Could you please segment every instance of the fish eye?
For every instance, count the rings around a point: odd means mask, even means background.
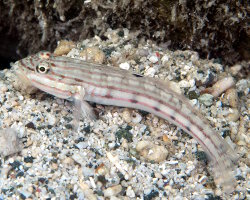
[[[48,73],[49,69],[49,65],[46,63],[40,63],[40,64],[36,66],[36,71],[39,73],[45,74]]]

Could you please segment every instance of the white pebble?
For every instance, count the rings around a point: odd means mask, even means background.
[[[169,59],[170,58],[166,55],[164,55],[161,59],[163,66]]]
[[[23,189],[21,189],[20,191],[19,189],[19,193],[23,195],[24,199],[27,199],[25,198],[31,197],[32,194],[29,192]]]
[[[25,98],[21,95],[17,97],[20,99],[18,100],[23,101],[24,99]]]
[[[84,60],[97,63],[102,64],[105,60],[105,55],[103,51],[97,47],[93,46],[95,47],[89,47],[80,52],[79,56],[83,58]]]
[[[88,147],[88,143],[86,142],[78,142],[80,143],[76,144],[76,148],[77,147],[80,149],[84,149]]]
[[[108,142],[108,146],[111,150],[112,149],[116,146],[116,143],[114,142],[110,142],[109,144]]]
[[[137,53],[140,57],[143,57],[148,56],[149,53],[147,49],[139,49],[138,48]]]
[[[158,57],[156,56],[151,56],[149,59],[149,61],[153,63],[157,63],[158,61]]]
[[[189,71],[190,70],[190,66],[186,65],[184,66],[184,70]]]
[[[47,114],[47,117],[49,125],[53,126],[54,125],[56,124],[57,120],[55,116],[51,114]]]
[[[134,112],[132,116],[132,122],[136,124],[139,123],[140,123],[141,119],[142,121],[142,116],[139,114]]]
[[[203,175],[198,181],[199,183],[204,184],[207,182],[208,178],[207,176]]]
[[[202,95],[198,98],[200,102],[204,104],[206,106],[211,106],[213,103],[213,95],[209,94],[204,94]]]
[[[178,163],[178,161],[173,160],[166,162],[171,165],[179,164]]]
[[[140,155],[146,159],[151,161],[160,162],[166,159],[168,155],[168,151],[164,146],[156,145],[151,142],[147,141],[141,141],[137,143],[136,149],[140,154]]]
[[[130,198],[134,198],[135,197],[135,193],[132,188],[133,187],[129,186],[128,187],[126,191],[126,195]]]
[[[3,94],[4,93],[8,91],[8,88],[6,86],[2,86],[0,90]]]
[[[146,77],[147,76],[153,77],[154,76],[156,72],[155,68],[151,67],[147,69],[145,73]]]
[[[192,163],[192,165],[187,166],[187,170],[185,172],[189,177],[191,173],[195,168],[195,167]]]
[[[230,122],[234,122],[238,121],[238,120],[240,116],[240,114],[238,110],[236,109],[229,109],[230,112],[227,116],[228,121]]]
[[[194,106],[196,106],[198,104],[198,100],[197,99],[194,99],[190,100],[190,103]]]
[[[231,88],[229,89],[224,93],[226,94],[222,96],[222,102],[225,104],[229,105],[233,108],[238,108],[239,102],[237,91],[235,88]]]
[[[222,93],[231,87],[235,85],[234,79],[233,78],[229,76],[230,77],[226,77],[220,80],[213,85],[212,88],[213,91],[212,94],[215,98],[219,96]]]
[[[78,154],[80,153],[76,153],[72,155],[72,158],[75,162],[80,164],[80,165],[84,163],[84,159],[83,159],[82,155]]]
[[[106,197],[110,197],[118,195],[122,190],[122,186],[120,185],[117,185],[110,187],[104,190],[103,193],[104,191],[104,196]]]
[[[190,87],[194,87],[195,85],[195,81],[196,80],[192,79],[189,81]]]
[[[1,129],[0,132],[0,154],[4,156],[4,157],[18,152],[21,151],[22,148],[20,140],[18,137],[17,133],[14,129],[10,128],[6,128],[8,129]]]
[[[188,81],[184,80],[183,80],[178,83],[179,85],[179,87],[184,88],[190,87],[190,83]]]
[[[126,62],[125,63],[121,63],[119,66],[120,68],[125,70],[129,70],[130,66],[130,64]]]
[[[190,58],[192,62],[194,62],[198,60],[199,58],[199,57],[198,53],[194,53],[191,57],[192,58]]]
[[[122,112],[122,116],[124,120],[126,123],[130,123],[132,121],[130,111],[129,109],[124,109],[123,114]]]
[[[12,158],[10,158],[9,161],[10,164],[14,162],[14,159]]]
[[[237,64],[229,68],[229,70],[232,74],[233,75],[237,75],[240,71],[242,69],[242,65]]]
[[[125,51],[126,50],[128,50],[132,49],[132,45],[130,44],[128,44],[124,46]]]

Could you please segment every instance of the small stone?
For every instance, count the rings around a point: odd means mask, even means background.
[[[93,176],[94,176],[95,173],[93,168],[89,168],[89,167],[82,166],[82,175],[86,178]]]
[[[188,97],[190,100],[197,99],[199,96],[199,94],[196,94],[198,93],[194,90],[188,92]]]
[[[147,49],[139,49],[138,48],[137,53],[140,57],[144,57],[148,56],[149,52]]]
[[[232,121],[235,122],[239,119],[240,115],[238,110],[236,109],[230,109],[230,112],[227,116],[228,121]]]
[[[122,114],[122,117],[126,123],[130,123],[132,121],[131,114],[130,110],[126,108],[125,108]]]
[[[209,94],[204,94],[202,95],[198,98],[200,102],[204,104],[206,106],[211,106],[213,103],[213,95]]]
[[[229,105],[233,108],[237,108],[239,103],[238,95],[236,90],[235,88],[231,88],[229,89],[224,93],[226,94],[222,96],[222,102],[227,105]]]
[[[154,76],[156,72],[155,68],[151,67],[147,69],[145,73],[145,76],[153,77]]]
[[[194,87],[195,85],[195,81],[196,80],[193,79],[189,80],[189,83],[190,87]]]
[[[58,45],[54,52],[54,55],[57,56],[64,55],[70,52],[70,50],[76,47],[75,43],[73,41],[61,40]]]
[[[80,52],[80,57],[84,58],[86,61],[95,62],[93,63],[103,64],[106,58],[104,52],[97,47],[93,46],[95,47],[89,47]]]
[[[179,94],[182,94],[182,92],[179,84],[173,81],[169,81],[169,87],[174,91]]]
[[[8,128],[12,123],[12,119],[11,118],[7,118],[3,120],[3,124],[7,125],[5,127],[7,126]]]
[[[74,145],[79,149],[84,149],[88,147],[88,143],[86,142],[80,142]]]
[[[156,172],[155,173],[155,178],[162,179],[164,177],[160,174],[162,173]]]
[[[124,48],[127,52],[128,51],[132,49],[132,45],[130,44],[128,44],[124,46]]]
[[[11,165],[16,161],[12,158],[10,158],[9,161],[9,162]]]
[[[15,100],[11,101],[12,108],[13,107],[17,107],[15,106],[21,105],[16,101]]]
[[[236,87],[238,92],[242,93],[242,95],[248,95],[250,91],[249,84],[250,84],[250,80],[248,79],[243,79],[239,80],[236,84]]]
[[[242,65],[237,64],[229,68],[229,70],[231,73],[231,74],[235,76],[236,75],[241,71],[242,67]]]
[[[165,55],[161,58],[162,65],[163,64],[164,65],[168,62],[169,58],[169,56]]]
[[[194,62],[198,61],[199,57],[198,53],[195,52],[195,53],[191,55],[190,59],[193,63]]]
[[[76,153],[72,155],[72,159],[77,163],[81,165],[84,163],[84,159],[82,157],[79,153]]]
[[[58,168],[58,164],[53,162],[52,161],[51,167],[53,170],[57,170]]]
[[[103,193],[104,191],[104,196],[107,197],[117,196],[122,190],[122,186],[120,185],[116,185],[111,187],[110,187],[104,190]]]
[[[178,161],[176,160],[171,160],[166,162],[169,163],[167,164],[174,165],[178,164]]]
[[[130,198],[134,198],[135,197],[135,193],[132,188],[133,187],[129,186],[128,187],[126,191],[126,195]]]
[[[81,181],[80,181],[79,185],[84,194],[85,197],[87,197],[87,199],[92,200],[97,200],[97,199],[96,195],[95,195],[93,190],[89,188],[89,186],[85,183]]]
[[[156,145],[151,142],[147,141],[141,141],[137,143],[136,149],[140,154],[141,156],[150,161],[153,161],[158,163],[165,160],[167,158],[168,154],[168,153],[167,149],[163,146]]]
[[[119,66],[120,68],[125,70],[129,70],[130,66],[129,63],[125,62],[126,63],[121,63]]]
[[[208,178],[207,176],[203,175],[198,181],[199,183],[204,184],[207,182]]]
[[[33,122],[28,122],[25,126],[25,127],[35,130],[36,128]]]
[[[212,94],[215,98],[217,97],[222,93],[228,89],[235,85],[234,79],[231,77],[226,77],[222,79],[215,83],[212,87],[211,92],[211,96]]]
[[[245,146],[246,144],[246,142],[242,140],[239,140],[237,143],[237,145],[241,146]]]
[[[150,187],[148,190],[144,190],[144,194],[145,194],[143,199],[154,199],[154,197],[158,197],[159,196],[159,192],[155,190],[151,190]]]
[[[100,164],[95,170],[95,174],[96,173],[99,175],[105,176],[108,172],[109,171],[107,167],[103,164],[104,163]]]
[[[142,119],[142,117],[139,113],[133,112],[132,117],[132,122],[135,124],[140,123],[140,122]]]
[[[151,56],[149,59],[149,61],[153,63],[157,63],[158,61],[158,57],[156,56]]]
[[[129,147],[128,142],[127,140],[123,140],[121,145],[124,149],[128,150]]]
[[[0,92],[4,94],[4,93],[8,91],[8,89],[5,85],[0,88]]]
[[[191,67],[190,65],[185,65],[184,68],[185,71],[189,71]]]
[[[25,100],[23,99],[25,98],[21,95],[17,97],[19,98],[18,99],[21,101]]]
[[[27,188],[28,192],[33,193],[34,189],[32,186],[30,186]]]
[[[14,129],[10,128],[6,128],[8,129],[0,129],[0,154],[4,156],[4,157],[18,152],[21,151],[22,148],[20,140],[18,137],[17,133]]]
[[[242,115],[240,118],[240,122],[238,132],[237,137],[240,138],[243,136],[243,137],[241,140],[245,140],[243,139],[244,137],[244,135],[246,139],[247,138],[248,126],[249,128],[248,123],[248,116],[243,117]]]
[[[72,158],[68,157],[66,157],[62,162],[64,163],[62,164],[69,165],[73,165],[74,164],[74,160]]]
[[[120,128],[115,134],[115,136],[118,140],[120,142],[122,138],[126,139],[128,142],[132,142],[133,140],[133,136],[131,132],[129,131],[133,128],[130,126],[128,126],[124,128]]]
[[[21,199],[27,199],[27,198],[32,196],[33,195],[29,192],[23,189],[19,191],[20,193]]]
[[[190,83],[188,81],[184,80],[183,80],[178,83],[179,85],[179,87],[184,88],[190,87]]]
[[[171,141],[170,140],[166,134],[165,134],[162,136],[162,140],[167,143]]]
[[[120,38],[116,31],[114,31],[110,29],[108,29],[106,33],[105,34],[105,35],[111,42],[117,44],[115,43],[119,43],[117,42],[121,39]]]
[[[48,124],[52,126],[56,124],[57,120],[55,116],[51,114],[47,113],[49,114],[47,114]]]

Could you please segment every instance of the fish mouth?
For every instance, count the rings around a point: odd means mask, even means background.
[[[27,72],[24,70],[19,66],[18,67],[18,63],[16,63],[12,66],[16,75],[15,83],[15,89],[16,89],[26,94],[33,94],[37,92],[39,90],[35,87],[34,87],[31,81],[28,77]]]

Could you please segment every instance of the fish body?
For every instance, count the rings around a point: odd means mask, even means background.
[[[80,106],[82,112],[88,116],[93,117],[92,109],[88,105],[87,101],[94,102],[100,104],[134,108],[146,111],[158,116],[169,121],[182,129],[196,139],[208,156],[212,164],[216,177],[226,192],[231,192],[234,188],[234,179],[232,171],[234,166],[233,163],[238,158],[231,148],[223,138],[211,128],[208,122],[188,101],[185,97],[172,90],[168,82],[148,77],[143,77],[133,74],[128,71],[102,65],[62,56],[54,56],[49,52],[43,51],[21,60],[16,63],[17,70],[30,81],[32,85],[44,91],[57,97],[74,101]]]

